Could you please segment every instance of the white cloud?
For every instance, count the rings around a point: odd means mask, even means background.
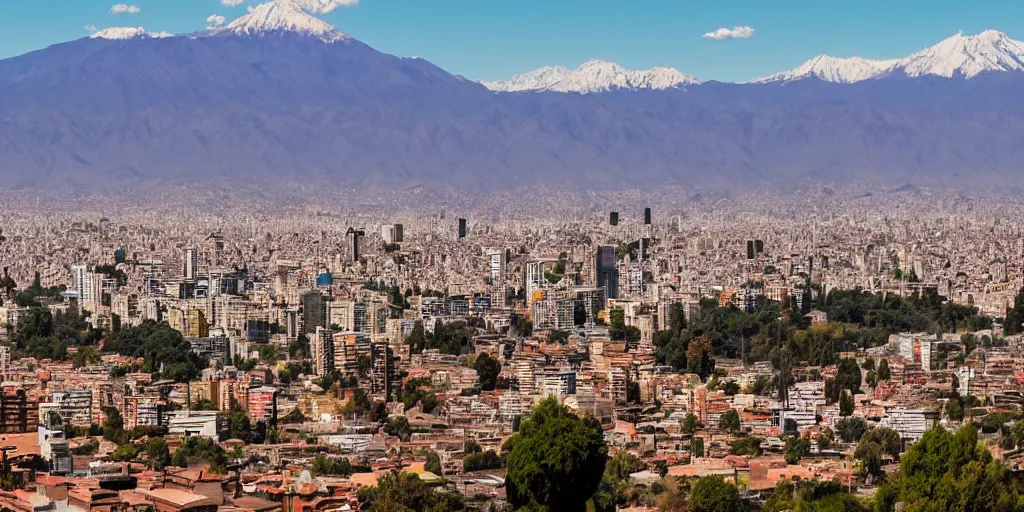
[[[89,32],[97,32],[98,28],[94,25],[87,25],[83,27],[84,29],[85,30]]]
[[[292,0],[297,4],[309,12],[322,14],[331,12],[341,7],[349,7],[358,5],[359,0]]]
[[[236,7],[242,4],[246,0],[221,0],[221,4],[227,7]]]
[[[720,28],[712,32],[705,33],[702,37],[707,39],[720,40],[729,38],[738,39],[747,39],[753,36],[755,32],[754,28],[747,26],[736,26],[731,29],[725,28]]]
[[[213,14],[206,18],[206,21],[208,28],[214,28],[218,27],[222,25],[226,22],[226,17],[221,15]]]
[[[140,8],[134,5],[124,4],[118,4],[111,7],[110,12],[111,15],[128,14],[137,14],[141,12]]]

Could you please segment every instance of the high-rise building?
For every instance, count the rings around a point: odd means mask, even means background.
[[[609,220],[609,224],[612,226],[617,226],[619,222],[619,213],[614,211],[610,213]]]
[[[195,248],[190,248],[185,250],[183,275],[186,280],[194,280],[197,278],[198,268],[198,250]]]
[[[404,239],[404,228],[402,224],[389,224],[381,226],[381,235],[385,244],[402,243]]]
[[[319,377],[324,376],[334,370],[334,363],[335,355],[333,339],[333,331],[318,326],[313,337],[310,341],[310,349],[313,369],[313,373]]]
[[[315,332],[318,327],[327,327],[326,320],[327,316],[326,311],[327,304],[321,292],[317,290],[312,290],[305,293],[301,296],[303,324],[303,332],[309,334]]]
[[[397,397],[400,376],[398,372],[396,357],[391,346],[386,343],[372,343],[371,348],[371,393],[383,393],[385,397],[385,402],[390,402]]]
[[[11,361],[11,346],[0,346],[0,374],[6,373],[10,369]]]
[[[616,248],[613,246],[599,246],[597,249],[596,262],[596,286],[603,288],[605,300],[618,298],[618,280],[619,282],[618,269],[616,263]]]
[[[531,261],[526,263],[525,281],[526,297],[527,303],[532,303],[534,292],[542,288],[545,279],[543,266],[545,261]]]
[[[248,397],[247,412],[250,419],[254,421],[265,421],[268,425],[277,421],[277,392],[276,388],[269,386],[255,387],[248,390]]]
[[[650,207],[646,207],[644,211],[644,224],[647,225],[651,225],[652,223],[652,211]]]
[[[349,228],[346,235],[351,237],[352,251],[353,258],[353,262],[358,262],[360,257],[360,245],[359,241],[361,237],[365,236],[365,231],[352,228]]]
[[[492,285],[499,285],[503,283],[506,270],[506,261],[505,259],[506,253],[503,249],[497,248],[492,248],[487,251],[489,266],[489,275]]]
[[[468,231],[467,224],[467,220],[464,218],[458,218],[458,234],[459,238],[466,238]]]

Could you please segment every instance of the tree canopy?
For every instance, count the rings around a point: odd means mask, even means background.
[[[108,337],[104,345],[104,351],[144,359],[144,371],[160,374],[161,378],[169,379],[183,382],[198,377],[202,369],[206,367],[207,362],[193,352],[190,343],[183,338],[181,334],[165,323],[158,323],[148,320],[138,326],[124,329]]]
[[[509,439],[510,451],[507,461],[506,485],[508,498],[513,507],[541,511],[581,511],[598,487],[605,469],[607,453],[600,424],[592,417],[578,418],[551,397],[542,401],[528,418],[522,421],[519,431]]]
[[[743,510],[743,503],[736,487],[728,483],[720,476],[707,476],[699,479],[694,485],[690,494],[690,511],[695,512],[738,512]]]
[[[1008,469],[993,457],[989,451],[979,444],[977,430],[973,425],[967,425],[952,434],[940,426],[931,429],[902,456],[900,471],[880,488],[875,509],[886,512],[895,510],[895,503],[901,503],[901,510],[908,512],[932,512],[947,511],[964,512],[1008,511],[1024,509],[1024,499],[1012,480]]]

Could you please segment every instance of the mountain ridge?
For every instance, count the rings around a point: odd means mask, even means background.
[[[0,187],[47,187],[58,184],[86,189],[137,183],[283,182],[352,188],[367,187],[447,186],[467,190],[497,190],[548,185],[594,189],[688,186],[724,190],[852,180],[921,185],[1001,184],[1019,177],[1024,159],[1024,103],[1019,100],[1024,73],[978,73],[969,80],[951,80],[931,73],[909,80],[891,76],[839,85],[819,80],[794,80],[779,88],[768,84],[695,83],[677,87],[609,88],[586,94],[497,92],[417,58],[402,58],[382,53],[351,37],[337,39],[334,27],[327,29],[285,10],[286,17],[252,17],[245,23],[177,37],[84,38],[0,61]],[[602,61],[598,68],[620,72]]]
[[[751,83],[787,82],[809,78],[838,83],[851,83],[897,75],[915,78],[926,76],[970,79],[984,73],[1024,70],[1024,42],[1013,40],[1004,33],[990,29],[975,35],[964,36],[962,31],[933,45],[903,58],[893,59],[868,59],[859,57],[837,58],[823,53],[805,62],[796,68],[755,79]]]
[[[584,94],[618,89],[637,90],[641,89],[658,90],[683,87],[701,83],[696,78],[683,74],[674,68],[656,67],[645,70],[628,70],[617,64],[593,58],[574,69],[557,66],[547,66],[534,71],[514,76],[510,79],[491,82],[481,82],[486,88],[500,92],[545,91],[562,92],[571,92]]]

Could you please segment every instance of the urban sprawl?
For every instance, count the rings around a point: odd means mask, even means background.
[[[310,209],[212,214],[129,209],[108,213],[8,210],[0,223],[0,453],[0,508],[4,511],[266,512],[499,510],[503,511],[728,510],[1020,510],[1024,505],[1024,361],[1023,224],[1003,205],[956,196],[877,198],[826,191],[802,206],[766,213],[735,197],[682,211],[664,204],[568,211],[527,220],[524,212],[383,214],[347,215]]]

